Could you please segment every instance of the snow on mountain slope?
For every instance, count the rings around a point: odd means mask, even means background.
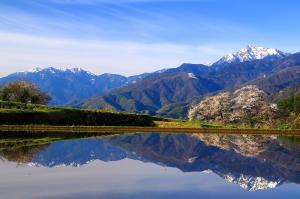
[[[14,73],[9,75],[5,77],[0,78],[0,85],[21,80],[26,80],[34,84],[44,91],[48,93],[52,98],[51,105],[60,105],[67,104],[79,101],[88,99],[93,96],[100,95],[109,90],[120,87],[127,84],[128,79],[124,76],[112,74],[108,74],[96,75],[85,70],[80,68],[65,69],[61,69],[52,67],[46,68],[36,68],[21,72]]]
[[[239,63],[247,61],[259,60],[267,58],[271,60],[272,61],[286,57],[288,54],[273,48],[260,47],[256,46],[249,45],[245,48],[243,48],[238,51],[234,53],[229,54],[223,57],[219,60],[213,64],[213,66],[226,65],[230,64]]]
[[[59,73],[57,74],[62,73],[68,72],[73,73],[83,73],[87,74],[91,76],[96,76],[96,75],[92,73],[81,68],[77,68],[63,69],[51,67],[44,68],[36,67],[22,72],[17,72],[20,73],[24,73],[22,74],[31,73],[53,73],[51,74]]]
[[[227,174],[229,175],[224,175],[224,179],[229,182],[232,183],[234,183],[247,190],[250,191],[264,190],[266,189],[275,188],[281,184],[282,182],[279,180],[269,180],[265,179],[262,177],[257,177],[249,176],[241,174],[241,175],[237,177],[233,175]]]

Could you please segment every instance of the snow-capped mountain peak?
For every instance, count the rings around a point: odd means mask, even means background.
[[[50,67],[44,68],[37,67],[30,69],[23,72],[24,73],[37,73],[41,72],[46,73],[52,73],[52,74],[68,72],[76,74],[81,73],[85,73],[92,76],[94,76],[96,75],[92,73],[81,68],[74,68],[66,69]]]
[[[65,71],[62,69],[60,69],[52,67],[42,68],[38,67],[34,67],[34,68],[29,69],[19,73],[42,73],[40,72],[44,73],[46,72],[55,73]]]
[[[39,67],[35,67],[30,69],[26,71],[23,72],[39,72],[43,70],[43,69]]]
[[[247,61],[259,60],[268,58],[269,59],[273,61],[277,59],[281,59],[285,57],[289,54],[273,48],[260,47],[258,46],[249,45],[245,47],[234,53],[229,54],[223,57],[215,63],[212,65],[224,65],[228,64],[239,63]]]

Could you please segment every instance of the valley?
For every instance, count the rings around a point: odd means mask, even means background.
[[[259,103],[267,103],[275,105],[281,100],[294,95],[299,91],[300,79],[300,53],[290,54],[275,49],[252,46],[248,46],[236,52],[225,56],[211,65],[193,64],[186,63],[176,68],[169,68],[154,72],[127,77],[120,75],[108,74],[96,75],[79,68],[63,70],[51,67],[43,69],[37,68],[33,70],[23,72],[19,72],[0,78],[0,84],[4,85],[21,80],[25,80],[32,83],[42,90],[48,93],[52,97],[48,105],[55,106],[77,108],[77,109],[102,110],[112,112],[120,112],[142,114],[164,118],[187,120],[189,114],[194,107],[209,96],[215,96],[224,92],[233,92],[244,87],[251,86],[255,86],[258,92],[264,93]],[[216,120],[219,115],[217,111],[214,119],[199,121],[203,124],[208,124],[224,126],[232,126],[242,128],[279,128],[294,119],[288,118],[287,114],[277,113],[273,113],[274,118],[272,123],[259,124],[255,121],[265,121],[260,119],[254,114],[244,116],[249,119],[236,122],[232,119]],[[253,106],[252,108],[254,113],[260,111]],[[298,128],[295,126],[289,124],[290,128]],[[193,120],[200,117],[192,117]],[[291,116],[295,119],[298,116]],[[227,106],[234,106],[230,104]]]

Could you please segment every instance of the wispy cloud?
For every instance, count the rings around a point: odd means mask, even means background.
[[[31,9],[9,5],[3,5],[0,9],[0,21],[3,25],[0,30],[12,32],[12,31],[43,35],[57,35],[70,37],[84,37],[98,39],[134,40],[151,42],[160,40],[163,41],[174,41],[179,42],[183,39],[187,42],[203,41],[207,39],[208,35],[226,34],[249,33],[250,31],[241,25],[221,19],[215,18],[211,20],[200,13],[193,14],[188,12],[178,18],[177,13],[181,10],[175,11],[170,11],[157,7],[153,6],[146,9],[142,7],[125,3],[132,2],[164,2],[163,0],[159,1],[143,0],[118,0],[114,1],[100,0],[76,0],[72,1],[66,0],[50,0],[46,2],[39,0],[34,0],[27,4]],[[48,3],[52,2],[72,4],[82,3],[82,4],[111,2],[110,3],[115,5],[99,5],[86,8],[79,7],[71,8],[63,6],[56,6]],[[213,0],[201,0],[201,2],[206,1],[210,2]]]
[[[0,35],[0,51],[1,69],[2,75],[14,72],[10,69],[19,70],[25,70],[31,67],[39,66],[42,67],[53,66],[66,67],[82,67],[99,74],[107,72],[114,73],[120,73],[130,75],[164,68],[165,67],[177,66],[184,62],[188,62],[201,63],[209,61],[213,61],[229,50],[227,49],[209,44],[196,46],[192,45],[181,45],[169,43],[155,43],[149,44],[145,43],[92,40],[75,40],[60,38],[39,37],[35,36],[2,32]]]
[[[84,0],[30,0],[26,1],[18,0],[0,2],[0,59],[1,75],[35,66],[83,67],[97,73],[108,72],[126,74],[136,74],[147,71],[152,71],[166,67],[177,66],[184,62],[199,63],[206,63],[214,61],[220,57],[249,43],[261,43],[258,39],[262,34],[240,22],[235,16],[224,17],[214,12],[215,6],[220,4],[220,0]],[[221,0],[221,2],[228,1],[234,2],[234,0]],[[194,2],[201,2],[195,5]]]

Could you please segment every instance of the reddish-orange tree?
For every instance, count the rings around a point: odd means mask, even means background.
[[[43,92],[33,84],[30,83],[26,81],[18,81],[20,82],[10,83],[4,86],[1,90],[0,95],[0,99],[4,101],[10,101],[26,103],[37,104],[48,104],[48,103],[51,99],[51,98],[47,93]]]

